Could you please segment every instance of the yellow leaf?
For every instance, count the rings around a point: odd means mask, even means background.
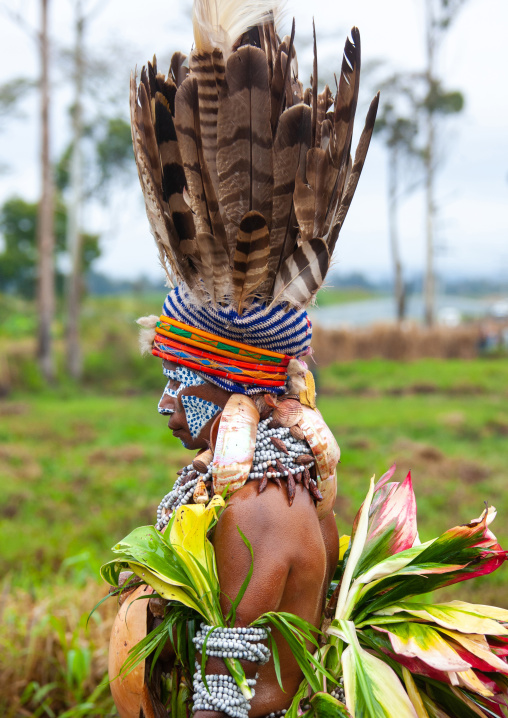
[[[439,628],[440,632],[449,636],[471,653],[480,659],[492,666],[493,670],[503,673],[506,671],[506,664],[502,658],[493,653],[484,635],[472,634],[466,634],[456,631]]]
[[[405,667],[402,667],[403,678],[409,698],[417,714],[418,718],[429,718],[428,713],[423,703],[422,698],[409,670]]]
[[[175,517],[172,521],[168,541],[171,546],[185,564],[187,572],[192,579],[197,595],[200,596],[218,590],[218,581],[215,566],[214,549],[207,537],[207,533],[211,524],[216,516],[216,509],[221,508],[225,505],[221,495],[216,495],[209,504],[205,506],[198,504],[184,505],[177,509]],[[208,572],[208,577],[203,573],[203,569]]]
[[[483,682],[478,677],[472,669],[465,671],[457,672],[456,674],[459,684],[467,689],[486,697],[490,697],[494,695],[491,690],[487,688]]]
[[[340,537],[339,546],[339,561],[342,561],[349,545],[350,540],[350,536],[346,535],[344,535]]]
[[[162,598],[169,600],[175,600],[195,610],[202,615],[204,615],[200,604],[190,594],[190,589],[185,590],[181,586],[173,585],[162,580],[148,569],[140,564],[128,563],[133,572],[154,589]]]
[[[491,619],[508,623],[508,610],[495,606],[480,604],[473,604],[457,600],[455,600],[450,602],[441,604],[439,605],[455,608],[459,610],[471,613]]]

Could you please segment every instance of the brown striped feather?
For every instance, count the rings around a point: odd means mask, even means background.
[[[264,38],[264,48],[263,48],[267,58],[269,83],[271,86],[273,75],[273,70],[276,58],[278,43],[273,21],[269,22],[263,24]]]
[[[298,228],[293,208],[293,195],[297,173],[304,174],[307,150],[309,149],[311,140],[311,109],[302,103],[285,111],[280,118],[274,143],[274,181],[272,227],[270,235],[271,251],[269,266],[270,272],[270,287],[273,287],[273,283],[278,267],[294,251]]]
[[[353,198],[365,161],[373,131],[379,102],[379,92],[372,101],[368,111],[365,123],[355,154],[354,160],[344,195],[341,201],[333,220],[329,236],[327,240],[329,251],[331,256],[334,250],[336,242]]]
[[[299,81],[297,72],[292,75],[291,82],[292,106],[304,102],[304,95],[303,84]]]
[[[327,116],[323,122],[321,126],[321,139],[320,144],[321,148],[327,151],[330,151],[329,147],[330,145],[330,140],[333,133],[333,126],[331,121]]]
[[[322,238],[314,238],[300,245],[281,267],[276,279],[273,302],[282,303],[286,302],[294,306],[304,307],[310,302],[322,284],[329,266],[329,255],[326,243]]]
[[[159,187],[162,185],[162,174],[159,155],[153,122],[150,100],[146,85],[140,82],[137,95],[137,102],[135,108],[138,127],[143,139],[148,161],[155,181]]]
[[[217,168],[219,179],[219,200],[224,209],[227,220],[228,242],[230,246],[236,247],[236,231],[244,215],[251,210],[261,212],[270,228],[272,215],[273,171],[272,164],[272,136],[270,122],[270,101],[266,57],[261,49],[249,46],[243,46],[229,57],[226,67],[226,84],[220,96],[218,119],[218,139]]]
[[[317,51],[317,45],[315,25],[314,18],[313,20],[313,71],[311,81],[312,79],[312,99],[311,103],[312,111],[312,147],[316,146],[317,105],[318,91],[318,74]]]
[[[334,118],[335,141],[336,145],[334,160],[339,171],[346,162],[349,146],[353,131],[353,125],[358,99],[361,63],[361,43],[358,28],[353,27],[351,31],[352,42],[347,38],[345,44],[341,72],[337,94],[335,99]]]
[[[231,296],[231,271],[229,265],[229,257],[223,245],[217,242],[213,235],[209,234],[198,234],[196,238],[200,255],[199,269],[200,275],[213,302],[216,304],[225,300]]]
[[[268,270],[268,259],[270,251],[270,236],[266,220],[263,215],[256,211],[250,211],[244,215],[239,227],[233,265],[233,298],[237,305],[238,314],[242,314],[243,309],[249,299],[253,298],[254,294],[260,285],[265,281]]]
[[[174,117],[175,111],[175,97],[177,88],[171,77],[166,78],[162,73],[158,73],[155,78],[156,86],[156,93],[161,93],[165,98],[168,104],[172,116]]]
[[[219,93],[225,79],[225,65],[222,53],[218,48],[211,52],[191,53],[189,64],[190,69],[198,83],[199,113],[203,154],[214,189],[215,196],[218,197],[218,180],[216,164],[217,148],[217,118],[219,102]]]
[[[185,174],[171,111],[167,97],[157,90],[154,98],[155,132],[162,169],[162,192],[163,198],[167,205],[180,240],[186,243],[187,254],[195,255],[196,249],[194,243],[195,231],[193,215],[183,197],[183,192],[186,185]]]
[[[272,55],[272,47],[270,35],[270,31],[269,27],[270,23],[265,23],[260,30],[260,47],[266,56],[268,72],[268,81],[270,86],[271,86],[273,75],[273,65],[274,59]],[[273,23],[272,25],[272,33],[273,31]]]
[[[323,92],[318,94],[317,101],[316,137],[316,146],[321,148],[322,126],[326,116],[326,114],[333,101],[332,95],[329,87],[326,84]]]
[[[309,241],[313,237],[315,206],[315,194],[314,190],[302,177],[299,172],[295,179],[295,186],[293,196],[294,210],[300,232],[302,242]]]
[[[308,185],[312,188],[314,196],[314,207],[312,233],[310,238],[321,236],[325,221],[327,209],[337,172],[333,166],[327,152],[320,148],[316,147],[308,150],[306,168]]]
[[[339,84],[335,100],[334,117],[334,131],[331,136],[330,149],[333,163],[339,171],[330,200],[324,227],[324,235],[328,233],[330,225],[335,214],[344,192],[346,176],[350,157],[354,120],[358,99],[361,63],[361,43],[358,28],[353,27],[351,31],[352,42],[347,38],[345,44]]]
[[[295,19],[293,19],[291,35],[284,38],[277,51],[270,90],[271,98],[271,123],[273,136],[275,135],[279,118],[284,109],[284,105],[291,106],[292,102],[288,105],[287,102],[288,99],[287,94],[291,97],[290,81],[291,63],[288,59],[293,57],[294,53]]]
[[[176,110],[175,125],[186,178],[190,205],[194,214],[196,233],[212,233],[218,242],[226,246],[226,235],[214,189],[206,163],[204,159],[199,104],[198,83],[196,78],[192,73],[177,90],[176,97]]]
[[[333,187],[336,171],[331,163],[328,152],[318,147],[314,147],[308,150],[306,157],[305,180],[300,174],[296,177],[294,196],[294,206],[302,241],[304,242],[321,235],[321,231],[324,225],[328,204]]]
[[[188,56],[178,51],[172,55],[170,66],[170,71],[172,78],[178,88],[181,85],[188,75],[189,71],[185,64],[184,64]]]
[[[195,284],[195,273],[187,258],[181,251],[179,238],[174,225],[169,214],[164,208],[164,203],[161,192],[160,177],[155,177],[152,166],[153,158],[148,150],[145,132],[146,127],[145,123],[146,115],[138,103],[138,96],[146,96],[145,86],[141,84],[139,95],[137,91],[135,78],[131,75],[130,94],[131,126],[134,152],[140,181],[145,201],[145,207],[152,232],[156,241],[163,266],[167,268],[169,278],[174,281],[174,275],[181,278],[191,287]]]

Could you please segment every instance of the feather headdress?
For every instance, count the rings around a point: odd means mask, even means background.
[[[306,307],[322,284],[363,167],[373,129],[379,96],[372,101],[354,158],[350,155],[353,126],[358,97],[360,66],[360,34],[355,27],[346,42],[339,82],[334,96],[327,85],[319,93],[315,32],[314,37],[314,65],[310,88],[304,89],[298,78],[293,26],[291,36],[278,38],[274,19],[277,9],[275,0],[194,0],[195,48],[188,58],[175,52],[167,78],[158,71],[155,59],[142,69],[140,85],[131,77],[131,115],[134,150],[149,221],[170,281],[185,286],[198,305],[232,305],[240,315],[253,304]]]

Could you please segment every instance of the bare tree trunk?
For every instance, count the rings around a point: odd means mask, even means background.
[[[434,219],[435,215],[434,192],[434,124],[432,115],[429,111],[427,115],[427,145],[425,159],[426,189],[426,263],[425,286],[425,322],[427,326],[433,326],[435,319],[435,279],[434,256]]]
[[[67,367],[70,375],[75,379],[80,379],[82,372],[82,360],[80,342],[80,322],[82,283],[82,242],[81,219],[82,197],[82,166],[81,141],[83,132],[82,109],[83,75],[84,71],[83,44],[84,19],[80,0],[76,1],[76,33],[74,63],[74,87],[75,93],[72,116],[73,140],[70,175],[71,197],[68,209],[67,244],[71,260],[71,270],[67,286]]]
[[[435,319],[435,280],[434,257],[434,236],[435,204],[434,200],[435,132],[432,108],[428,106],[427,111],[427,135],[425,151],[426,199],[426,265],[424,290],[425,322],[427,326],[433,326]],[[426,77],[427,83],[427,94],[429,98],[433,87],[434,77],[435,47],[434,27],[433,0],[426,0],[426,29],[427,63]]]
[[[388,185],[389,233],[392,258],[394,273],[394,295],[396,304],[397,320],[399,323],[404,320],[405,312],[405,288],[402,273],[402,266],[400,257],[398,233],[397,219],[398,205],[398,152],[396,147],[392,147],[389,152]]]
[[[48,382],[54,379],[54,365],[51,330],[55,307],[54,249],[55,245],[54,232],[54,191],[50,152],[50,134],[49,111],[50,100],[49,77],[48,0],[41,0],[41,26],[39,39],[41,68],[40,85],[41,111],[41,196],[39,204],[37,233],[38,251],[38,285],[37,294],[39,323],[38,324],[38,359],[43,376]]]

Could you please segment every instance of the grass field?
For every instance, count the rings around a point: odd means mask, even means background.
[[[321,307],[334,305],[338,305],[350,302],[360,301],[379,296],[379,293],[366,289],[358,287],[343,288],[331,287],[325,287],[318,292],[316,298],[316,306]]]
[[[122,393],[114,394],[89,388],[79,391],[69,385],[58,392],[14,393],[0,403],[0,475],[3,487],[0,502],[3,588],[2,592],[3,632],[0,641],[0,714],[7,716],[43,716],[114,715],[107,686],[97,689],[106,668],[107,639],[114,607],[107,604],[93,618],[87,632],[83,617],[106,590],[96,578],[99,565],[110,558],[109,547],[137,525],[153,522],[158,501],[170,488],[176,471],[189,456],[167,430],[165,419],[157,414],[158,391],[151,389],[138,394],[122,385]],[[379,361],[334,365],[318,372],[319,406],[342,447],[337,510],[340,533],[349,533],[351,522],[365,494],[371,473],[379,475],[396,460],[399,480],[411,469],[418,502],[420,537],[424,540],[481,514],[484,500],[494,504],[500,512],[493,528],[502,545],[508,545],[508,488],[506,478],[508,459],[508,361],[500,360],[422,361],[407,364]],[[488,578],[448,589],[446,594],[507,607],[508,568]]]

